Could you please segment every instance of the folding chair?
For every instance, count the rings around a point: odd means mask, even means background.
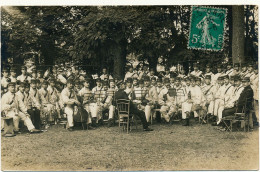
[[[119,124],[119,129],[122,123],[123,125],[123,130],[125,130],[125,124],[126,126],[127,133],[129,133],[130,125],[130,100],[122,99],[120,99],[116,101],[118,114]]]
[[[246,124],[247,126],[247,130],[248,132],[250,127],[249,122],[250,109],[251,110],[250,108],[249,110],[247,105],[250,104],[252,104],[252,99],[247,98],[245,104],[241,113],[236,112],[234,115],[235,115],[235,120],[234,118],[233,122],[240,122],[241,126],[243,121],[243,128],[245,132],[246,130]]]

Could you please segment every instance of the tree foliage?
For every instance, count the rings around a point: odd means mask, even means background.
[[[133,53],[139,56],[141,61],[146,59],[150,62],[150,67],[154,68],[156,64],[158,57],[162,56],[168,59],[168,65],[182,63],[188,65],[192,62],[197,61],[223,60],[226,57],[231,57],[231,30],[232,30],[230,14],[232,12],[230,6],[223,6],[228,8],[227,29],[225,37],[224,52],[213,52],[193,50],[187,50],[187,42],[189,33],[190,11],[191,6],[59,6],[55,7],[35,6],[22,6],[18,7],[1,7],[2,29],[2,61],[5,62],[9,58],[13,58],[15,63],[23,63],[23,59],[34,57],[36,64],[52,65],[56,63],[59,64],[68,61],[72,61],[81,65],[100,67],[107,66],[111,66],[110,71],[120,76],[123,74],[127,54]],[[256,17],[258,11],[257,6],[245,6],[246,41],[250,48],[245,49],[246,55],[257,59],[258,39],[258,23]]]

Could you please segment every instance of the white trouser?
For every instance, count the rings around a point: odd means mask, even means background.
[[[35,128],[34,125],[33,125],[31,120],[30,117],[21,112],[18,113],[18,115],[14,115],[17,114],[13,111],[9,112],[6,116],[8,117],[12,117],[13,119],[14,126],[14,130],[17,131],[19,130],[19,124],[20,118],[23,122],[24,120],[24,123],[27,127],[29,131]]]
[[[218,115],[218,111],[219,107],[224,106],[224,101],[221,99],[216,99],[214,105],[214,113],[213,111],[214,116],[217,116]]]
[[[222,117],[222,113],[224,109],[224,105],[220,105],[222,106],[219,106],[217,115],[218,117],[217,125],[218,124],[221,122]]]
[[[150,121],[151,113],[153,106],[147,105],[145,107],[145,114],[147,122],[149,122]]]
[[[97,104],[98,103],[90,103],[89,106],[89,108],[91,115],[92,118],[96,118],[97,119],[96,122],[97,124],[99,119],[100,120],[102,116],[101,114],[102,110],[102,106]]]
[[[92,121],[92,117],[90,109],[90,105],[88,104],[87,103],[84,107],[84,108],[88,113],[88,117],[87,124],[90,124]]]
[[[210,101],[209,104],[208,108],[207,113],[213,114],[214,108],[214,101]]]
[[[114,118],[115,106],[111,105],[109,107],[109,119],[113,119]]]
[[[194,117],[198,117],[199,116],[197,112],[198,111],[194,111]]]
[[[66,106],[64,110],[64,112],[67,116],[67,120],[68,124],[69,127],[73,127],[74,126],[73,117],[73,108],[68,106]]]
[[[115,106],[111,105],[107,105],[109,106],[104,106],[102,110],[103,111],[107,109],[109,110],[109,119],[113,119],[114,118]]]
[[[160,112],[162,116],[166,121],[167,122],[169,122],[173,112],[176,112],[176,110],[175,106],[168,106],[162,105],[164,106],[161,106]]]
[[[190,112],[192,107],[192,103],[184,102],[182,104],[182,118],[185,119],[187,118],[186,113],[186,112]]]

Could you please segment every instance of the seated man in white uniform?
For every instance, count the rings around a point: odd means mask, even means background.
[[[61,98],[63,102],[65,105],[64,112],[67,116],[67,128],[69,131],[73,131],[74,122],[73,121],[73,116],[75,112],[74,111],[74,106],[80,105],[80,103],[77,99],[77,95],[74,89],[74,80],[70,79],[68,79],[67,82],[67,87],[62,90],[61,94]]]
[[[2,116],[11,117],[13,118],[14,125],[14,129],[17,133],[19,130],[19,120],[22,119],[30,132],[31,133],[36,133],[40,132],[39,130],[35,129],[34,125],[33,125],[29,115],[27,111],[27,109],[23,102],[23,97],[20,96],[15,93],[16,92],[15,88],[16,84],[12,82],[11,81],[8,85],[8,92],[3,95],[1,99],[1,114]]]
[[[200,113],[203,95],[203,94],[200,87],[196,85],[194,76],[190,78],[191,82],[191,86],[189,88],[189,92],[187,95],[186,99],[182,104],[182,117],[185,121],[184,126],[189,126],[189,117],[191,112],[194,112],[194,117],[197,118],[198,118],[198,113]]]
[[[166,122],[169,123],[172,115],[173,115],[174,112],[176,112],[176,91],[175,89],[170,87],[170,83],[168,78],[164,80],[165,84],[165,86],[164,88],[161,92],[158,97],[159,97],[159,103],[161,106],[160,110],[162,118],[165,119]]]

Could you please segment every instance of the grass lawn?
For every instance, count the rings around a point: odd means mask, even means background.
[[[100,170],[228,170],[247,170],[258,169],[259,158],[258,135],[258,127],[252,132],[233,132],[236,139],[228,132],[223,132],[215,129],[210,125],[202,125],[196,124],[192,120],[193,126],[185,127],[177,123],[172,125],[160,124],[155,124],[150,127],[155,130],[151,132],[143,132],[140,124],[137,130],[133,130],[128,134],[119,129],[118,126],[110,128],[103,126],[95,130],[78,130],[71,132],[67,131],[60,125],[53,126],[46,132],[39,134],[29,134],[25,132],[14,137],[10,138],[2,137],[1,143],[2,157],[2,170]]]

